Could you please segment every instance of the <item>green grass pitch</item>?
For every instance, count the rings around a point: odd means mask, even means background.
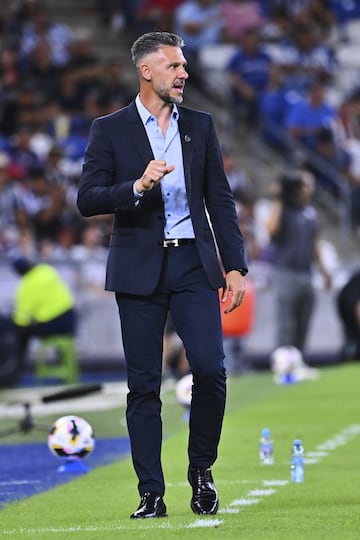
[[[52,490],[9,505],[0,511],[0,539],[107,540],[122,539],[151,540],[181,538],[203,540],[213,539],[296,540],[360,540],[360,363],[321,369],[320,379],[289,386],[276,386],[269,372],[229,378],[227,408],[218,460],[212,469],[220,497],[220,512],[215,516],[196,516],[189,510],[190,488],[186,481],[187,426],[183,418],[184,411],[176,402],[173,390],[163,393],[164,428],[163,463],[167,486],[165,499],[168,509],[168,518],[145,520],[130,520],[129,515],[138,505],[136,482],[130,458],[92,470],[87,474]],[[93,425],[98,436],[116,436],[125,434],[124,413],[122,409],[103,411],[84,415]],[[293,438],[302,438],[307,459],[304,484],[290,483],[290,455]],[[275,449],[275,465],[259,464],[258,443],[262,427],[271,428]]]

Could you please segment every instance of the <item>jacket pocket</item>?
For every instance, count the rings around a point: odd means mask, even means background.
[[[123,246],[127,247],[134,246],[136,242],[135,243],[135,239],[133,235],[123,234],[112,234],[110,238],[110,247],[116,247]]]

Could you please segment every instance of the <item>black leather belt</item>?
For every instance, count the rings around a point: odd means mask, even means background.
[[[173,247],[180,247],[185,245],[194,244],[196,239],[192,238],[174,238],[176,239],[171,239],[163,240],[162,246],[166,248]]]

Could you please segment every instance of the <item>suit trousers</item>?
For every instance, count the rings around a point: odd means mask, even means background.
[[[188,457],[190,466],[198,468],[210,467],[216,459],[226,401],[226,374],[223,361],[224,357],[218,292],[211,287],[205,274],[195,243],[175,248],[164,248],[164,258],[161,276],[156,291],[148,297],[115,293],[119,309],[129,389],[126,415],[134,467],[139,480],[138,487],[141,496],[148,491],[163,495],[165,487],[161,461],[162,430],[160,389],[161,385],[163,335],[168,312],[170,312],[177,331],[184,344],[188,361],[193,377],[193,384],[189,423]]]

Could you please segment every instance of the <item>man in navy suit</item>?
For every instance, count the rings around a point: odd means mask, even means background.
[[[135,100],[125,108],[94,121],[91,128],[78,196],[78,207],[84,216],[113,213],[114,219],[107,268],[106,289],[115,291],[120,317],[128,380],[127,421],[134,467],[139,481],[140,504],[131,518],[163,517],[167,515],[163,499],[165,486],[161,462],[162,427],[160,394],[164,327],[169,310],[184,345],[193,377],[192,399],[189,424],[188,456],[189,460],[188,479],[192,488],[191,509],[198,514],[216,514],[219,504],[210,466],[216,461],[225,405],[226,383],[218,289],[223,288],[223,300],[232,297],[228,312],[239,306],[245,293],[246,265],[243,238],[238,226],[233,198],[224,172],[221,154],[212,118],[206,113],[181,107],[184,88],[188,75],[182,50],[183,40],[177,35],[165,32],[152,32],[139,37],[131,48],[132,58],[138,72],[141,89]],[[220,265],[216,245],[221,258]]]

